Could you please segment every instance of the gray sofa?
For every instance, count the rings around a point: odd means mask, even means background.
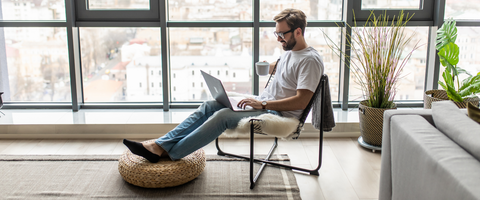
[[[379,200],[428,200],[432,199],[436,200],[443,199],[448,200],[471,199],[480,199],[480,125],[468,117],[466,109],[459,109],[450,101],[434,102],[431,110],[400,110],[386,111],[384,115],[384,121],[381,164],[380,187]]]

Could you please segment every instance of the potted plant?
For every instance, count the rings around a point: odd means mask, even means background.
[[[448,19],[437,32],[436,45],[440,62],[445,68],[444,72],[442,73],[443,81],[438,82],[443,89],[444,90],[429,90],[425,92],[424,101],[424,108],[430,109],[432,102],[436,101],[451,100],[460,108],[466,108],[468,102],[471,102],[478,107],[479,99],[476,94],[480,93],[480,72],[474,76],[458,66],[460,49],[455,43],[457,36],[456,20]],[[466,74],[467,77],[460,82],[459,75]]]
[[[380,150],[381,148],[383,125],[383,114],[385,110],[392,109],[396,109],[396,105],[393,101],[396,93],[396,84],[402,78],[401,74],[404,67],[414,51],[419,47],[417,42],[412,49],[407,50],[407,46],[413,38],[414,34],[408,34],[405,30],[406,24],[412,17],[402,11],[391,19],[385,13],[377,16],[372,11],[367,21],[363,27],[357,27],[356,20],[352,29],[352,34],[344,33],[347,37],[346,48],[351,50],[351,56],[348,55],[327,36],[329,45],[343,61],[351,60],[348,66],[354,75],[356,83],[358,83],[365,99],[359,103],[359,118],[361,135],[358,142],[363,146],[375,150]]]

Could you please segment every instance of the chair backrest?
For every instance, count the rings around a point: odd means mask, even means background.
[[[276,68],[280,59],[278,59],[277,62],[276,62],[271,74],[265,86],[266,89],[270,83],[273,79],[271,78],[274,78],[276,70]]]
[[[0,110],[3,106],[2,94],[5,92],[0,92]]]
[[[321,77],[316,89],[313,95],[305,109],[303,111],[300,118],[299,119],[299,123],[296,131],[297,137],[293,138],[296,139],[303,128],[304,125],[307,117],[310,112],[312,108],[313,103],[317,101],[318,97],[319,97],[323,87],[325,86],[325,84],[328,80],[328,76],[324,73]],[[265,88],[268,86],[273,79],[275,74],[277,65],[280,59],[278,59],[276,64],[274,67],[273,71],[270,76],[265,86]]]
[[[322,90],[322,88],[328,80],[328,76],[325,74],[324,73],[321,77],[321,78],[314,94],[309,102],[307,106],[303,111],[301,116],[299,120],[300,122],[300,123],[304,124],[306,119],[312,108],[313,103],[317,101],[318,97],[319,97]]]
[[[305,123],[307,117],[311,110],[314,103],[314,102],[318,101],[319,95],[320,97],[322,93],[323,95],[324,88],[328,80],[328,76],[325,74],[323,74],[320,79],[319,83],[313,95],[305,109],[303,111],[299,120],[299,123],[295,132],[293,135],[292,139],[298,139],[299,136],[302,130]],[[322,101],[321,105],[323,110],[323,103],[325,99],[325,98],[322,98],[321,101]],[[321,116],[322,114],[322,119],[321,119],[323,122],[323,112],[322,110]]]

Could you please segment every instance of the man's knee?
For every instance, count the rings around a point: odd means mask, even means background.
[[[221,109],[225,107],[224,106],[218,102],[214,100],[209,100],[202,103],[201,107],[205,107],[207,110],[211,110],[216,111]]]
[[[225,107],[224,106],[215,100],[208,100],[202,103],[205,104],[203,105],[213,108]]]
[[[227,119],[232,116],[232,113],[235,112],[228,108],[224,108],[220,110],[215,113],[215,117],[222,119]]]
[[[208,120],[210,120],[219,126],[224,126],[224,128],[233,128],[237,126],[238,120],[235,119],[239,118],[235,116],[235,112],[233,111],[229,108],[224,108],[214,113],[214,115]]]

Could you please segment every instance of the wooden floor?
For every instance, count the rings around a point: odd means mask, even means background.
[[[324,138],[322,166],[320,170],[320,176],[313,176],[296,173],[295,176],[300,189],[302,199],[307,200],[311,199],[314,200],[371,200],[378,199],[380,170],[380,152],[374,153],[359,146],[356,141],[357,138]],[[0,140],[0,154],[21,155],[44,155],[48,154],[63,155],[89,155],[122,154],[125,148],[120,139],[108,140],[101,140],[85,139],[83,140]],[[318,138],[304,138],[296,141],[280,141],[276,153],[285,153],[289,155],[292,164],[307,168],[311,168],[316,167],[318,160]],[[225,151],[235,153],[248,153],[248,139],[221,139],[221,147]],[[268,152],[270,148],[272,139],[256,139],[256,153]],[[212,143],[203,148],[207,154],[216,154],[215,145]]]

